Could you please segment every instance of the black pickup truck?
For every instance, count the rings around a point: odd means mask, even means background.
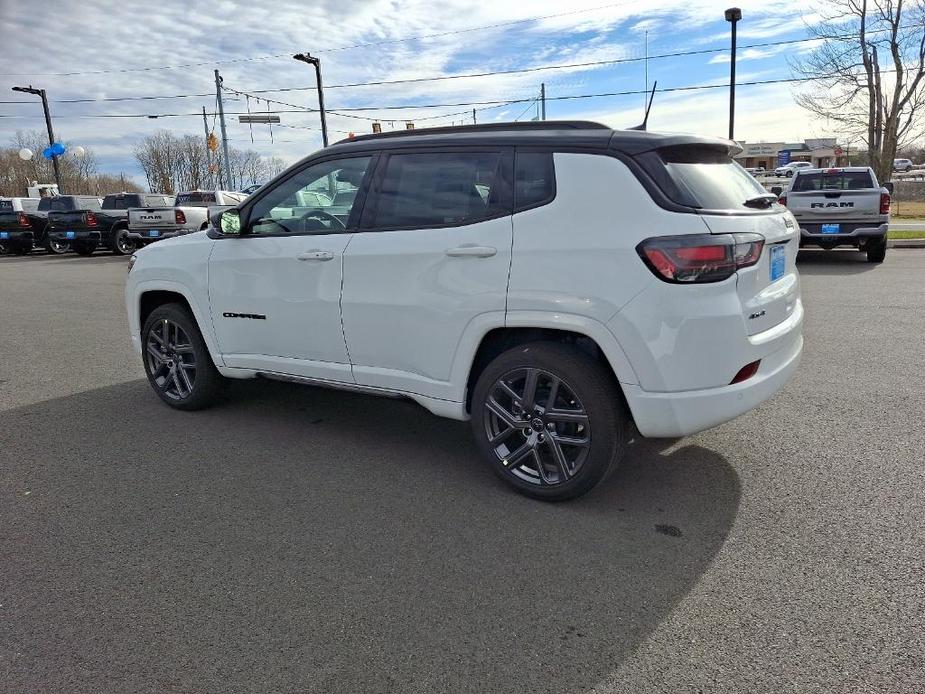
[[[69,243],[75,252],[81,255],[90,255],[101,246],[118,255],[126,255],[135,251],[135,242],[128,236],[128,210],[132,208],[155,206],[174,203],[172,196],[155,193],[119,193],[105,196],[101,204],[76,210],[49,214],[49,236],[53,241]]]
[[[94,197],[63,195],[38,199],[30,198],[15,198],[0,201],[0,242],[8,252],[23,255],[30,253],[36,246],[44,249],[50,254],[60,254],[69,251],[69,242],[50,239],[48,232],[48,217],[51,212],[74,210],[95,202],[99,206],[99,199]]]

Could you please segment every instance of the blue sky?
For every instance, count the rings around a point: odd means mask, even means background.
[[[8,141],[15,131],[44,128],[39,101],[8,91],[12,85],[31,83],[48,91],[58,139],[94,148],[102,170],[141,176],[131,152],[134,142],[162,127],[180,133],[203,134],[202,115],[168,118],[99,118],[104,115],[213,112],[214,97],[64,104],[54,100],[214,93],[213,69],[219,68],[227,86],[243,91],[314,86],[312,69],[291,59],[292,52],[311,51],[322,59],[328,109],[533,99],[546,82],[547,118],[589,118],[618,128],[634,125],[642,119],[642,94],[557,101],[564,96],[643,90],[646,86],[644,61],[449,80],[346,88],[335,85],[358,82],[417,78],[643,58],[648,31],[648,55],[729,47],[729,26],[722,17],[728,3],[577,0],[567,4],[551,1],[473,3],[469,0],[413,1],[288,0],[197,4],[172,0],[151,3],[46,1],[40,6],[19,0],[0,0],[0,28],[4,36],[31,36],[37,40],[5,43],[0,68],[1,101],[28,101],[0,107],[0,141]],[[788,60],[813,47],[811,43],[747,49],[749,44],[806,38],[806,26],[817,20],[813,11],[790,1],[740,2],[738,81],[790,78]],[[791,84],[744,86],[737,91],[736,139],[775,141],[839,135],[836,126],[821,122],[794,104]],[[725,88],[656,94],[649,129],[726,135],[728,92]],[[274,128],[272,144],[266,125],[249,128],[228,117],[230,143],[293,162],[321,146],[317,113],[281,113],[284,128]],[[728,52],[648,60],[649,85],[657,79],[660,88],[728,83]],[[385,130],[413,119],[419,126],[458,123],[468,106],[368,111],[353,114],[382,119]],[[480,122],[532,117],[537,107],[526,102],[475,109]],[[370,121],[331,114],[332,139],[370,130]],[[317,107],[313,89],[264,95],[300,107]],[[227,111],[246,111],[248,104],[242,99],[226,102]],[[267,104],[250,101],[251,110],[265,112]],[[170,69],[160,68],[189,63],[200,65]]]

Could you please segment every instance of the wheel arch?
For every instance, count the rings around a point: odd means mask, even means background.
[[[176,303],[184,307],[190,312],[217,367],[224,366],[209,314],[204,315],[197,307],[197,303],[191,299],[187,288],[181,285],[171,283],[166,285],[159,283],[146,286],[142,284],[136,287],[137,297],[134,305],[137,312],[137,335],[140,336],[146,320],[157,307],[167,304]]]
[[[465,412],[471,412],[471,397],[477,380],[488,364],[501,353],[519,345],[537,341],[546,341],[570,344],[599,361],[613,375],[616,386],[625,399],[621,383],[638,384],[638,379],[621,347],[606,327],[589,319],[577,316],[571,317],[560,314],[550,318],[556,323],[549,325],[550,317],[529,315],[528,311],[523,315],[509,315],[506,325],[492,328],[484,333],[471,359],[466,381],[465,400]]]

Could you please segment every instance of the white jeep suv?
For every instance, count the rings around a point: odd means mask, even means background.
[[[795,262],[800,236],[792,215],[731,159],[739,147],[729,140],[612,129],[586,122],[542,122],[442,128],[356,137],[313,154],[268,183],[245,202],[213,219],[214,228],[151,245],[132,257],[125,294],[132,338],[155,393],[173,408],[194,409],[213,403],[226,379],[270,378],[413,399],[436,415],[470,421],[482,456],[502,478],[525,494],[548,499],[572,498],[593,488],[623,456],[634,428],[644,436],[677,437],[712,427],[750,410],[780,389],[794,373],[801,355],[803,311]]]

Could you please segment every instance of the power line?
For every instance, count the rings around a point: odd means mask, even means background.
[[[445,81],[557,70],[605,66],[659,59],[728,52],[728,46],[721,47],[669,52],[641,57],[632,57],[574,63],[556,64],[504,70],[487,71],[472,73],[392,80],[383,80],[325,85],[326,90],[335,89]],[[54,103],[70,104],[85,103],[160,100],[186,98],[199,98],[212,95],[210,94],[183,94],[152,96],[136,96],[96,98],[62,99],[50,100]],[[790,45],[821,40],[815,37],[740,45],[739,49],[762,48]],[[315,91],[316,85],[306,86],[257,89],[236,93],[254,96],[258,94],[293,92],[298,91]],[[22,100],[0,101],[0,104],[30,104],[34,102]],[[828,37],[834,40],[846,40],[853,37],[846,35],[839,37]]]
[[[594,7],[497,23],[410,37],[383,40],[315,50],[312,53],[326,53],[435,38],[509,26],[597,11],[610,8],[634,4],[639,0],[632,0]],[[103,70],[49,73],[0,73],[0,76],[72,76],[140,72],[175,69],[268,60],[291,56],[292,50],[282,53],[254,57],[148,67],[108,69]]]
[[[391,106],[365,109],[372,110],[477,106],[495,107],[536,101],[536,97],[515,99],[462,102],[446,104],[429,104],[425,105],[415,104]],[[146,118],[150,119],[193,116],[201,117],[201,111],[191,113],[135,114],[67,114],[55,116],[57,118]],[[647,90],[628,90],[622,91],[545,97],[547,101],[563,101],[647,94]],[[834,74],[828,75],[820,75],[812,77],[770,79],[738,82],[737,86],[753,86],[816,81],[839,75]],[[710,84],[660,88],[655,91],[658,93],[666,93],[728,88],[728,82]],[[306,113],[306,108],[277,110],[276,113]],[[32,118],[33,116],[0,115],[0,118]],[[246,112],[226,112],[226,115],[246,115]],[[419,118],[412,119],[394,118],[398,121],[411,120],[423,120]],[[895,72],[895,70],[881,70],[881,73]],[[446,118],[453,114],[443,114],[439,117]]]

